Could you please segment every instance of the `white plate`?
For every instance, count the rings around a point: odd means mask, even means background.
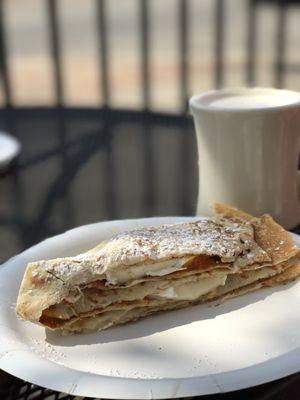
[[[20,142],[13,136],[7,133],[1,132],[0,133],[0,168],[3,168],[7,166],[11,160],[17,156],[20,151]]]
[[[47,240],[8,261],[0,271],[0,368],[20,378],[48,388],[81,396],[140,399],[145,398],[166,398],[218,393],[249,387],[286,376],[300,370],[300,281],[276,288],[266,289],[229,301],[218,307],[198,306],[153,316],[130,324],[94,334],[60,338],[31,323],[19,320],[14,313],[14,307],[20,282],[27,262],[40,259],[76,254],[93,246],[103,239],[123,230],[145,225],[152,225],[183,220],[177,217],[105,222],[81,227]],[[295,241],[300,245],[300,238],[294,234]]]

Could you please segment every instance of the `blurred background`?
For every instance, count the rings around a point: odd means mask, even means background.
[[[0,172],[0,262],[47,237],[77,226],[107,219],[134,218],[157,215],[191,215],[195,213],[197,190],[197,152],[193,124],[188,111],[188,99],[192,94],[214,88],[233,86],[272,86],[300,90],[300,1],[217,0],[0,0],[0,130],[8,132],[18,139],[21,145],[20,155]]]
[[[16,106],[34,105],[53,106],[58,101],[67,106],[99,106],[108,105],[113,108],[148,109],[178,113],[185,107],[187,98],[193,93],[217,87],[246,85],[279,86],[295,89],[299,88],[300,82],[299,20],[300,14],[300,1],[202,0],[111,0],[107,1],[81,0],[40,1],[36,0],[3,0],[1,9],[1,42],[2,74],[5,81],[1,89],[1,104],[5,105],[7,101]],[[57,96],[57,82],[59,86],[59,100]]]

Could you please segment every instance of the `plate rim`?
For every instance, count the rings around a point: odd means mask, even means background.
[[[244,389],[283,378],[300,371],[300,345],[297,348],[272,359],[245,368],[197,377],[177,378],[125,378],[113,376],[108,376],[79,371],[66,366],[60,365],[50,360],[41,358],[29,349],[13,349],[6,353],[0,353],[0,368],[18,378],[49,389],[79,396],[90,396],[108,398],[124,399],[128,398],[133,399],[149,398],[158,399],[174,398],[188,396],[215,394]],[[104,224],[128,224],[139,221],[140,225],[153,222],[154,224],[193,220],[202,217],[198,216],[183,217],[169,216],[165,217],[156,217],[103,221],[74,228],[63,233],[44,240],[8,260],[0,266],[0,283],[2,274],[9,270],[10,263],[27,256],[35,249],[45,243],[71,233],[75,235],[83,228],[89,229]],[[36,377],[31,368],[24,368],[20,362],[20,352],[26,352],[33,365],[38,365],[48,369],[49,375],[56,375],[60,370],[64,375],[64,381],[49,382],[48,374]],[[291,233],[297,244],[300,245],[300,236],[295,233]],[[0,332],[2,327],[0,323]]]
[[[0,137],[1,137],[5,140],[10,143],[11,147],[7,153],[0,160],[0,167],[3,168],[7,166],[20,152],[21,148],[21,144],[19,140],[14,136],[5,131],[1,130],[0,133]]]

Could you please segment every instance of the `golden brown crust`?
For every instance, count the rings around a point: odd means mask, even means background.
[[[223,203],[218,203],[216,202],[211,205],[213,212],[217,215],[222,216],[220,217],[236,220],[249,221],[253,220],[253,216],[239,209]]]
[[[255,282],[240,288],[234,290],[221,296],[213,298],[212,300],[218,300],[220,303],[232,298],[233,298],[249,293],[264,287],[274,287],[282,284],[286,284],[295,280],[300,276],[300,264],[298,264],[286,269],[284,272],[279,274],[272,277]]]
[[[284,270],[283,272],[268,279],[264,282],[264,286],[269,286],[271,287],[286,283],[291,282],[298,278],[299,275],[300,277],[300,263]]]
[[[272,217],[268,215],[264,215],[259,218],[253,220],[254,233],[255,239],[259,246],[265,250],[272,260],[272,264],[277,264],[282,262],[292,257],[298,253],[298,249],[289,233],[272,219]]]
[[[243,220],[251,223],[254,229],[254,238],[258,245],[269,255],[272,260],[272,264],[278,264],[292,257],[298,253],[298,249],[289,233],[285,229],[275,222],[271,216],[267,214],[257,218],[236,208],[226,204],[214,203],[212,206],[213,211],[218,215],[233,220]]]

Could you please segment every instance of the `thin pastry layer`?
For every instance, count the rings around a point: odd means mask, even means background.
[[[213,291],[193,301],[186,301],[166,302],[159,305],[151,304],[137,305],[134,307],[112,310],[98,314],[73,320],[59,329],[60,333],[64,335],[68,335],[76,333],[88,333],[99,330],[126,323],[135,321],[143,317],[159,312],[184,308],[193,305],[214,301],[223,302],[229,299],[237,297],[255,291],[264,287],[272,287],[293,281],[300,276],[300,262],[283,271],[275,276],[263,278],[248,284],[229,288],[230,287],[223,286],[221,291]]]

